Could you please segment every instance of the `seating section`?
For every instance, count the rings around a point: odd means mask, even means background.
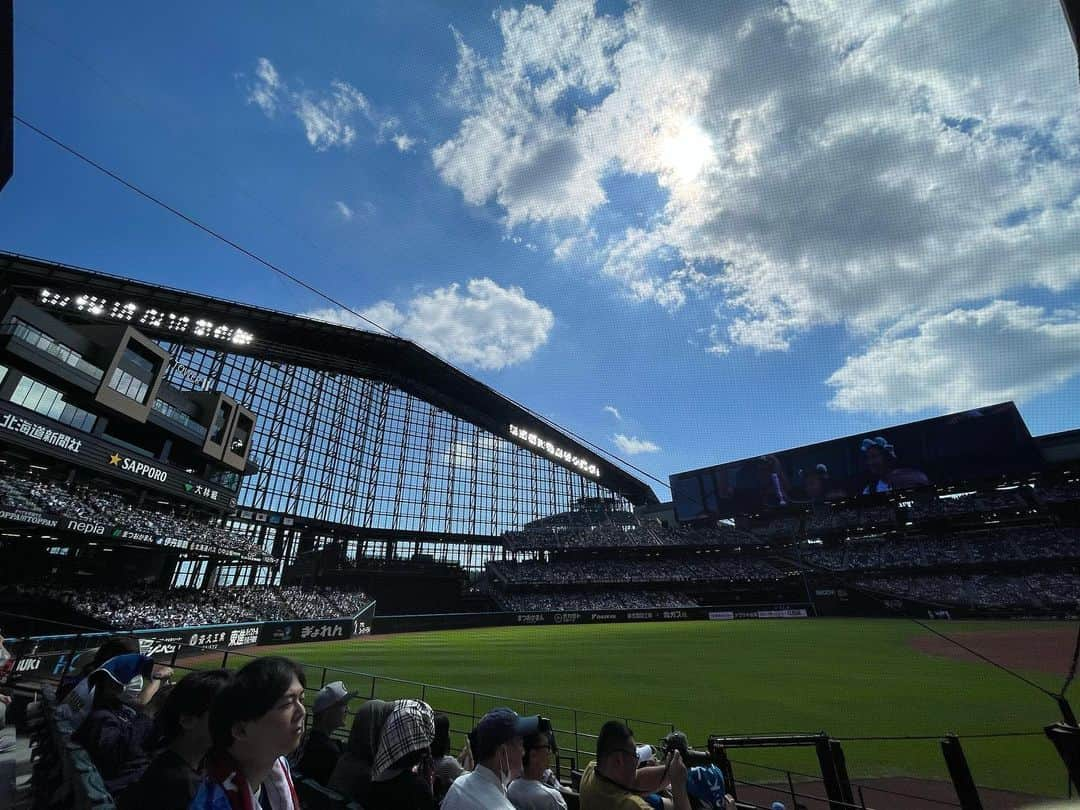
[[[203,550],[241,556],[258,561],[272,561],[273,557],[243,535],[215,524],[210,516],[198,518],[163,508],[157,502],[151,507],[132,504],[119,494],[77,486],[69,488],[55,482],[34,480],[9,475],[0,477],[0,497],[15,509],[54,514],[71,519],[101,523],[164,538],[164,542],[177,541],[195,545]]]
[[[97,621],[118,629],[132,629],[223,624],[240,622],[353,617],[372,602],[363,592],[324,587],[303,588],[295,586],[282,588],[262,587],[187,589],[162,589],[137,586],[127,589],[79,587],[14,585],[0,587],[0,594],[15,598],[56,600]]]

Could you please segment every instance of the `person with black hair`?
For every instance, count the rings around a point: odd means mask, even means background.
[[[559,789],[548,781],[554,778],[550,770],[551,759],[555,749],[554,736],[551,731],[539,731],[523,738],[524,755],[522,775],[511,783],[507,790],[507,797],[517,810],[566,810],[567,804]]]
[[[201,782],[203,761],[211,745],[209,722],[210,708],[217,695],[232,679],[232,672],[227,669],[188,673],[172,690],[155,718],[155,729],[164,748],[153,760],[140,779],[126,794],[124,806],[130,808],[152,807],[156,810],[187,810]]]
[[[253,660],[238,671],[230,682],[216,696],[211,706],[209,722],[211,749],[206,761],[206,776],[190,806],[191,810],[301,810],[286,757],[299,745],[304,732],[306,712],[304,701],[306,679],[303,669],[292,660],[281,657],[266,657]]]
[[[367,800],[376,751],[383,727],[395,707],[393,702],[372,699],[365,702],[356,712],[343,755],[338,760],[329,780],[328,787],[350,799],[363,804]]]
[[[431,751],[435,781],[433,786],[436,799],[440,800],[444,797],[450,786],[458,777],[465,773],[465,769],[457,758],[451,754],[450,719],[446,714],[435,714],[435,736],[431,745]]]
[[[621,721],[611,720],[604,724],[597,739],[597,759],[588,764],[581,778],[580,803],[581,810],[650,810],[651,806],[643,797],[670,785],[674,810],[691,810],[687,787],[687,769],[678,750],[670,752],[663,766],[639,768],[638,753],[632,730]]]
[[[523,738],[540,730],[540,716],[521,717],[511,709],[499,707],[485,714],[470,733],[469,743],[476,762],[475,770],[459,777],[451,786],[442,804],[442,810],[514,810],[514,806],[506,796],[507,786],[522,772],[524,752]]]

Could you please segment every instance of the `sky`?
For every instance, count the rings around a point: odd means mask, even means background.
[[[561,0],[541,4],[462,2],[91,4],[40,0],[15,7],[16,115],[403,337],[409,338],[513,399],[664,481],[671,473],[1012,399],[1035,435],[1080,427],[1080,97],[1076,58],[1058,0],[765,1]],[[144,200],[16,123],[14,177],[0,194],[0,249],[361,327],[372,327]]]

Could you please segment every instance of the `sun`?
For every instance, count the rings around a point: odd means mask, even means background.
[[[659,157],[661,164],[679,180],[685,182],[695,180],[713,159],[713,142],[695,121],[684,119],[668,130],[661,138],[659,148]]]

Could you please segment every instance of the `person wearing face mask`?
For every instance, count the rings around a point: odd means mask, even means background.
[[[172,673],[171,668],[157,667],[148,656],[130,654],[113,658],[89,676],[92,700],[89,713],[72,735],[72,740],[84,747],[100,773],[106,787],[116,800],[120,801],[124,792],[139,779],[150,762],[150,749],[154,735],[154,721],[145,710],[145,706]],[[138,673],[150,674],[154,673],[147,684],[134,693],[129,686]]]
[[[443,810],[516,810],[506,794],[509,783],[522,773],[524,750],[523,738],[539,731],[541,718],[537,716],[521,717],[510,708],[496,708],[484,715],[469,736],[469,743],[476,762],[476,769],[459,777],[452,784],[441,806]]]

